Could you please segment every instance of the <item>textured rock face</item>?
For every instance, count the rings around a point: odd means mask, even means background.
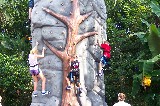
[[[97,38],[101,41],[106,38],[106,25],[105,21],[107,17],[106,14],[106,9],[105,4],[103,0],[79,0],[80,10],[80,14],[84,14],[92,11],[92,15],[90,16],[80,24],[78,32],[80,34],[85,33],[91,31],[98,31],[98,35],[84,39],[76,47],[76,54],[78,57],[80,64],[80,80],[83,90],[81,97],[78,97],[79,103],[82,106],[107,106],[104,99],[105,95],[105,89],[104,80],[96,76],[98,69],[98,65],[95,61],[96,58],[100,58],[101,54],[100,52],[100,48],[95,45],[97,42]],[[56,48],[63,51],[65,47],[67,36],[67,26],[59,20],[42,10],[43,7],[48,8],[59,14],[69,17],[71,13],[72,7],[72,0],[35,0],[35,5],[32,12],[32,20],[31,33],[33,42],[32,46],[34,46],[36,41],[40,42],[39,43],[38,48],[41,53],[41,51],[43,46],[45,46],[43,39],[45,39]],[[39,90],[38,97],[34,98],[33,96],[31,106],[60,106],[62,98],[62,81],[63,77],[62,64],[61,60],[52,52],[47,47],[47,51],[45,53],[45,57],[39,60],[40,67],[44,74],[47,79],[46,85],[46,89],[52,93],[50,95],[42,96],[41,93],[41,81],[39,81],[38,92]]]

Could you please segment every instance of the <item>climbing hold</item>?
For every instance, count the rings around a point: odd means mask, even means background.
[[[51,62],[52,61],[48,61],[49,65]]]
[[[86,11],[83,9],[84,10],[82,10],[85,15]]]
[[[100,8],[103,9],[103,6],[101,4]]]
[[[58,87],[55,85],[54,88],[55,89]]]
[[[58,46],[61,48],[62,48],[62,46]]]
[[[53,77],[56,77],[56,74],[54,72]]]
[[[70,12],[70,15],[72,15],[72,12]]]
[[[90,6],[94,6],[93,5],[90,1]]]
[[[54,32],[50,31],[51,34]]]
[[[41,21],[41,18],[37,19],[40,21]]]
[[[61,3],[62,7],[64,4],[65,3]]]
[[[65,33],[65,31],[62,31],[63,36]]]

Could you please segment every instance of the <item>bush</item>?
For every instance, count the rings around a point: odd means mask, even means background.
[[[26,62],[25,63],[21,56],[17,56],[13,55],[14,56],[9,56],[0,53],[0,68],[1,66],[0,73],[0,94],[2,97],[2,104],[5,106],[29,106],[29,104],[31,101],[31,94],[32,88],[31,79]]]

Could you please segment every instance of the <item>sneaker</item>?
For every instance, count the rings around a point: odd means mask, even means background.
[[[80,93],[79,96],[82,97],[82,93]]]
[[[98,76],[102,77],[103,74],[102,73],[98,73]]]
[[[79,88],[79,92],[81,95],[82,91],[82,88]]]
[[[49,91],[46,91],[42,92],[42,95],[48,95],[49,93]]]
[[[82,88],[77,88],[76,93],[77,96],[81,96],[82,90]]]
[[[33,93],[33,97],[37,97],[37,93]]]
[[[67,86],[66,89],[66,90],[70,90],[71,88],[71,86]]]

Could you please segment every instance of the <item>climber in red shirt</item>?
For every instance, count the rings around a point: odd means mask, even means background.
[[[110,54],[111,48],[109,44],[109,42],[105,41],[104,40],[104,44],[103,42],[100,46],[103,51],[103,56],[104,56],[109,59],[110,58]]]
[[[108,62],[111,56],[110,54],[111,48],[111,46],[110,46],[108,41],[105,41],[101,44],[100,45],[98,40],[98,45],[99,45],[103,52],[103,54],[100,60],[99,67],[99,71],[98,75],[101,76],[102,76],[103,71],[103,67],[108,67]]]

